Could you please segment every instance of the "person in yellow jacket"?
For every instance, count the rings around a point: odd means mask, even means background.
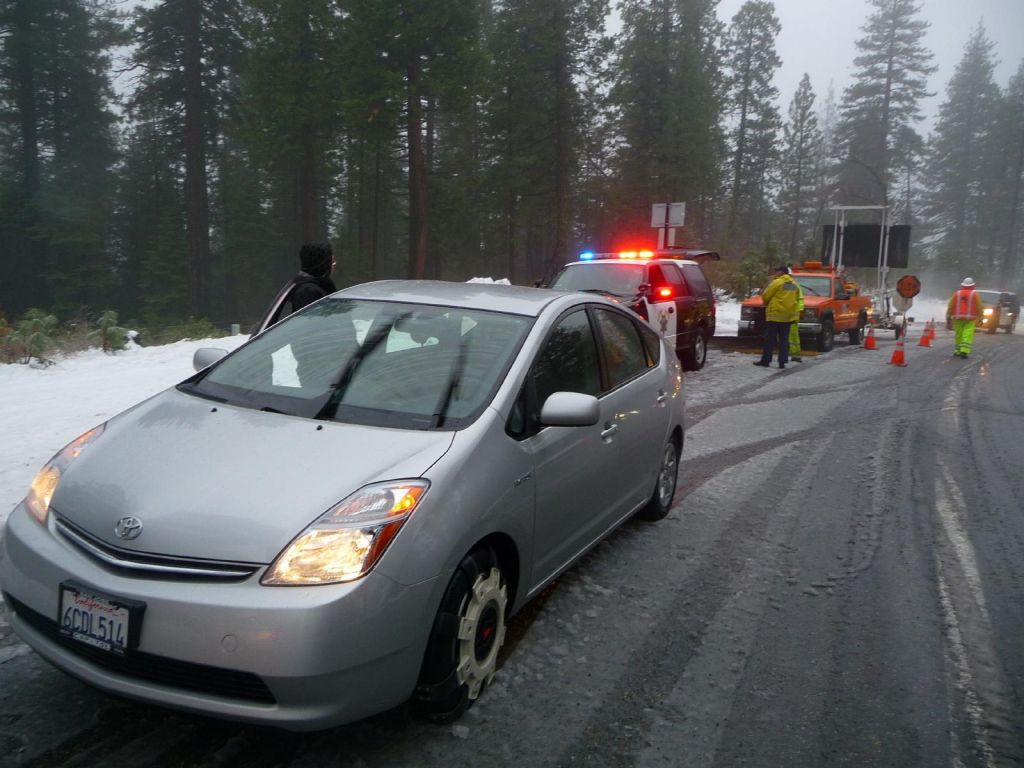
[[[797,307],[797,316],[795,321],[790,325],[789,338],[789,359],[795,362],[802,362],[802,350],[799,332],[799,318],[805,307],[803,290],[797,282],[797,287],[799,290],[799,297]],[[792,266],[788,272],[792,276]]]
[[[762,356],[754,365],[770,367],[775,347],[778,346],[778,368],[784,369],[788,361],[790,327],[798,318],[798,304],[801,293],[799,287],[790,275],[787,265],[779,265],[773,269],[773,279],[762,294],[765,310],[765,332]]]
[[[982,304],[980,295],[975,291],[975,283],[972,278],[968,277],[961,282],[961,287],[954,292],[947,306],[947,319],[952,319],[955,335],[955,346],[954,357],[967,358],[971,351],[976,323],[982,312]]]

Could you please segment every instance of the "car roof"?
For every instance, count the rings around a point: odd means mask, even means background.
[[[575,295],[571,292],[493,283],[469,283],[431,280],[384,280],[352,286],[331,295],[338,297],[407,303],[434,304],[463,308],[495,311],[528,316],[539,316],[548,305],[564,296]]]

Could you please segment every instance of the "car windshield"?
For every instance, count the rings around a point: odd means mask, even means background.
[[[592,263],[566,266],[555,278],[550,287],[556,289],[570,291],[600,291],[623,297],[631,297],[638,293],[638,289],[644,278],[644,265],[637,263]]]
[[[533,322],[531,317],[441,306],[331,298],[286,319],[218,363],[178,387],[184,392],[248,408],[342,422],[413,429],[458,429],[473,421],[490,400],[512,362]]]
[[[823,276],[794,275],[794,279],[801,287],[806,294],[817,296],[831,296],[831,277]]]
[[[997,291],[983,290],[977,290],[976,292],[984,303],[994,305],[1000,302],[1001,293]]]

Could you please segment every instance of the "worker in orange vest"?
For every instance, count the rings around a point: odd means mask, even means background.
[[[981,316],[982,308],[981,296],[975,291],[975,283],[972,278],[968,277],[961,282],[961,287],[953,293],[947,307],[947,319],[952,319],[955,335],[955,346],[954,357],[967,358],[971,350],[977,319]]]

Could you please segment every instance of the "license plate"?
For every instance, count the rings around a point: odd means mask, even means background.
[[[137,645],[141,627],[142,611],[145,605],[137,601],[118,598],[100,594],[65,581],[60,588],[59,626],[61,634],[105,651],[120,655]]]

